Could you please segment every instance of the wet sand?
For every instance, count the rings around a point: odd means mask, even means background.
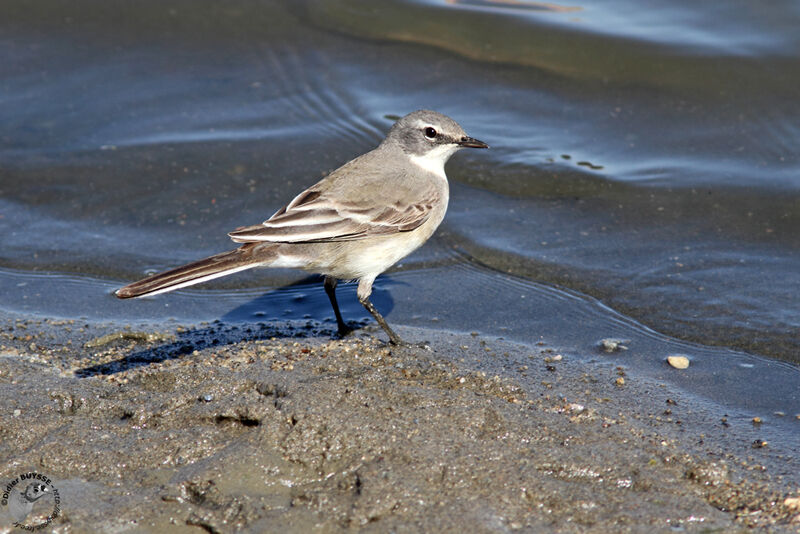
[[[398,348],[385,345],[372,325],[343,340],[331,340],[327,325],[308,323],[278,330],[265,325],[120,326],[64,321],[10,319],[2,326],[0,373],[2,405],[0,480],[31,470],[49,475],[60,492],[62,515],[53,524],[58,531],[291,532],[438,532],[741,532],[757,529],[772,532],[799,532],[800,510],[793,500],[800,486],[800,461],[790,453],[796,445],[764,438],[767,429],[750,421],[727,421],[723,407],[713,406],[670,386],[630,374],[621,355],[601,354],[589,364],[548,345],[526,346],[478,336],[400,327],[398,332],[409,340],[427,340],[423,347]],[[3,517],[0,529],[14,530]]]

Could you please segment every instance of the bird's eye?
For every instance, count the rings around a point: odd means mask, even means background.
[[[435,138],[437,134],[437,131],[432,127],[428,127],[424,129],[424,134],[427,138],[431,139]]]

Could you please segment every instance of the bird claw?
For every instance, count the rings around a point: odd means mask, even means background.
[[[336,339],[343,339],[353,333],[355,329],[348,326],[339,326],[336,333],[332,336]]]

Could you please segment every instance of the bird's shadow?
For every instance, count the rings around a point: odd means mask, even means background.
[[[182,357],[195,351],[217,346],[224,346],[252,340],[276,338],[302,338],[316,336],[338,337],[337,326],[331,306],[323,287],[323,278],[319,276],[309,276],[292,284],[271,290],[231,310],[210,324],[181,330],[167,342],[135,351],[117,360],[85,367],[75,371],[75,375],[83,378],[101,375],[111,375],[135,368]],[[373,319],[360,304],[356,295],[356,283],[340,283],[336,293],[341,312],[349,326],[354,329],[361,328]],[[386,286],[404,283],[382,276],[373,288],[371,301],[383,314],[387,314],[394,308],[394,302]]]

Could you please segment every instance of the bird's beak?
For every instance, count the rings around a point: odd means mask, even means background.
[[[457,143],[460,147],[477,148],[489,148],[489,145],[481,141],[471,137],[463,136]]]

